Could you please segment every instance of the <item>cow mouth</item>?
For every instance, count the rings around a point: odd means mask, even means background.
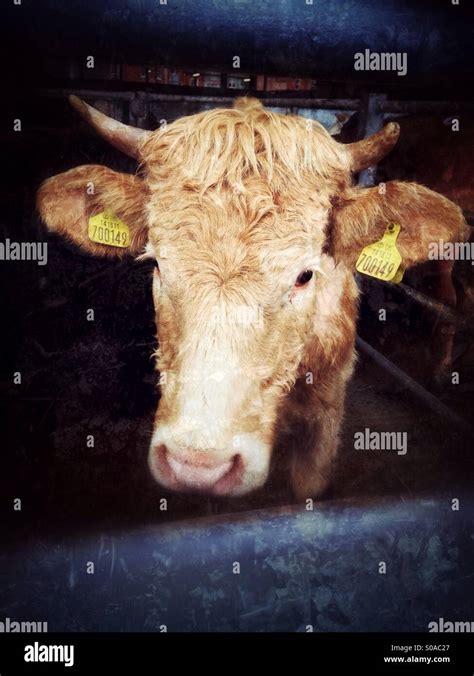
[[[163,484],[174,491],[186,493],[198,493],[218,496],[222,496],[232,493],[240,485],[243,472],[243,463],[240,455],[236,455],[226,461],[215,464],[195,464],[186,460],[179,459],[172,455],[165,446],[161,445],[155,450],[156,466]]]

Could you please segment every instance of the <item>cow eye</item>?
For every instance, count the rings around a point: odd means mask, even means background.
[[[295,287],[302,287],[306,285],[311,279],[313,275],[313,271],[311,270],[305,270],[299,274],[297,278],[295,283]]]

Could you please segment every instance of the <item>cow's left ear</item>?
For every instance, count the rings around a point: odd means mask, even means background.
[[[143,251],[147,241],[147,223],[145,211],[146,191],[143,181],[137,176],[119,173],[101,165],[83,165],[61,174],[51,177],[42,184],[37,193],[37,206],[42,218],[50,230],[62,235],[76,244],[83,250],[95,255],[119,257],[128,254],[136,255]],[[93,241],[89,227],[89,218],[103,212],[111,212],[124,224],[116,240],[108,244]],[[125,230],[127,236],[120,237]],[[110,240],[109,231],[105,235]],[[103,228],[101,234],[105,239]],[[93,235],[95,239],[102,239]]]
[[[459,207],[443,196],[419,184],[391,181],[373,188],[364,189],[355,188],[334,202],[331,229],[331,253],[337,261],[345,261],[349,266],[354,266],[362,249],[369,244],[381,239],[388,224],[394,222],[401,226],[396,245],[402,257],[401,269],[405,269],[418,263],[428,260],[430,243],[442,241],[450,242],[467,240],[470,234],[470,230]]]

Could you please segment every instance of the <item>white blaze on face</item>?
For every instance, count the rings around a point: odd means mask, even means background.
[[[183,430],[188,435],[188,444],[196,448],[212,448],[219,449],[226,444],[236,411],[242,396],[242,371],[232,350],[230,344],[225,345],[225,335],[215,339],[203,337],[195,348],[183,361],[179,382],[179,408],[182,425],[188,429]]]
[[[153,436],[151,456],[155,447],[166,446],[169,464],[181,483],[190,488],[211,487],[231,469],[235,458],[239,456],[242,468],[240,481],[225,493],[232,495],[244,493],[264,483],[267,477],[271,448],[259,436],[258,432],[245,432],[239,429],[239,423],[248,412],[246,398],[251,398],[252,412],[258,412],[262,404],[257,376],[244,363],[241,349],[249,332],[254,333],[255,329],[248,327],[250,314],[221,305],[220,312],[213,313],[208,321],[191,322],[184,340],[185,348],[183,352],[176,384],[175,412],[172,419],[158,424]],[[153,473],[160,483],[169,484],[158,466],[151,458],[150,464]]]

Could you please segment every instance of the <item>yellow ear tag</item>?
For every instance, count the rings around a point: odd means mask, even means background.
[[[356,264],[356,270],[361,273],[384,281],[389,281],[395,283],[399,283],[403,277],[403,270],[399,270],[402,259],[400,254],[396,246],[396,241],[400,231],[400,225],[391,222],[387,227],[381,240],[368,245],[364,247],[360,254]]]
[[[88,223],[88,235],[90,240],[94,242],[110,246],[125,248],[129,246],[130,240],[130,233],[128,225],[122,221],[109,210],[105,211],[90,217]]]

